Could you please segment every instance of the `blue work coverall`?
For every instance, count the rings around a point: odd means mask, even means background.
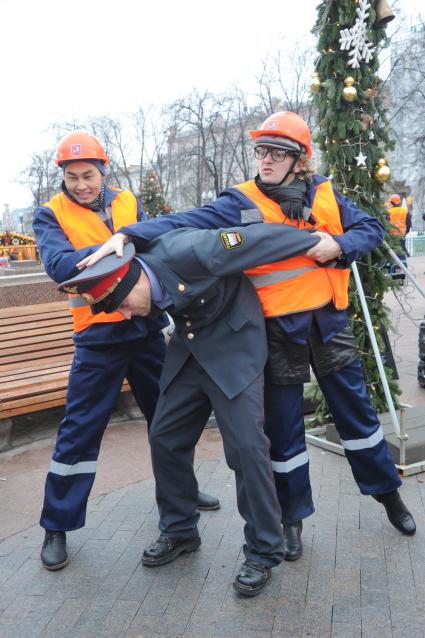
[[[159,379],[165,356],[165,344],[162,329],[169,322],[164,316],[155,321],[149,318],[137,317],[113,323],[97,323],[74,335],[76,348],[69,379],[65,415],[60,425],[49,471],[46,481],[44,503],[40,523],[43,528],[54,531],[67,531],[81,528],[85,523],[87,502],[95,477],[97,460],[103,434],[120,393],[123,380],[127,378],[136,400],[148,423],[152,421],[159,393]],[[40,256],[47,273],[55,282],[60,283],[78,274],[76,264],[95,250],[93,246],[77,250],[71,244],[57,220],[52,210],[45,206],[35,208],[33,224]],[[117,192],[105,187],[105,209],[111,205]],[[137,218],[141,221],[148,219],[139,202]],[[113,233],[117,231],[109,220],[104,222]]]

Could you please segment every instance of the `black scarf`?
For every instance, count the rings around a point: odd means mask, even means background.
[[[307,182],[302,179],[296,179],[287,186],[267,184],[263,183],[258,173],[255,178],[255,182],[260,191],[275,202],[279,204],[285,216],[293,220],[303,220],[304,197],[307,190]]]
[[[62,182],[62,189],[73,202],[81,206],[89,209],[95,212],[104,212],[105,186],[104,182],[102,182],[100,194],[91,202],[86,204],[80,204],[69,192],[66,187],[64,182]]]

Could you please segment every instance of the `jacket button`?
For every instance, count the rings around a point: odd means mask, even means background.
[[[201,304],[204,304],[205,303],[205,299],[201,298],[200,301]]]
[[[185,325],[188,327],[190,327],[192,324],[193,323],[189,320],[187,320]]]
[[[185,285],[183,283],[179,283],[177,287],[180,292],[183,292],[185,289]]]
[[[187,335],[187,337],[190,341],[191,340],[194,338],[194,334],[191,332],[190,331]]]

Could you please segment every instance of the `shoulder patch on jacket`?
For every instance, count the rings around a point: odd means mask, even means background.
[[[232,249],[236,248],[240,246],[244,243],[244,239],[240,233],[236,231],[220,231],[220,237],[225,249]]]

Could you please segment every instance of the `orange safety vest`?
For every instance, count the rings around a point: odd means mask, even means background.
[[[391,227],[390,234],[396,236],[400,236],[405,237],[407,229],[407,224],[406,224],[408,212],[407,208],[399,206],[401,207],[393,207],[389,209],[388,213],[389,213]]]
[[[69,199],[65,194],[59,193],[48,202],[43,205],[51,209],[66,236],[76,250],[96,244],[103,243],[111,237],[112,233],[93,211],[83,207]],[[92,314],[89,304],[79,295],[68,295],[73,319],[75,332],[80,332],[92,325],[98,323],[118,322],[126,318],[118,311],[108,314],[104,313]],[[137,202],[135,196],[129,191],[108,187],[117,193],[111,204],[111,208],[113,227],[117,229],[125,225],[137,223]]]
[[[311,258],[304,255],[295,257],[250,269],[245,271],[254,285],[261,301],[265,317],[275,317],[321,307],[332,301],[337,310],[345,309],[348,305],[348,285],[350,270],[329,268],[320,266]],[[314,226],[302,221],[301,228],[312,228],[334,235],[338,235],[343,233],[338,206],[330,182],[326,181],[318,185],[310,214],[316,222]],[[279,205],[260,191],[252,179],[235,187],[252,200],[261,212],[266,223],[283,223],[297,227],[299,223],[286,218]]]

